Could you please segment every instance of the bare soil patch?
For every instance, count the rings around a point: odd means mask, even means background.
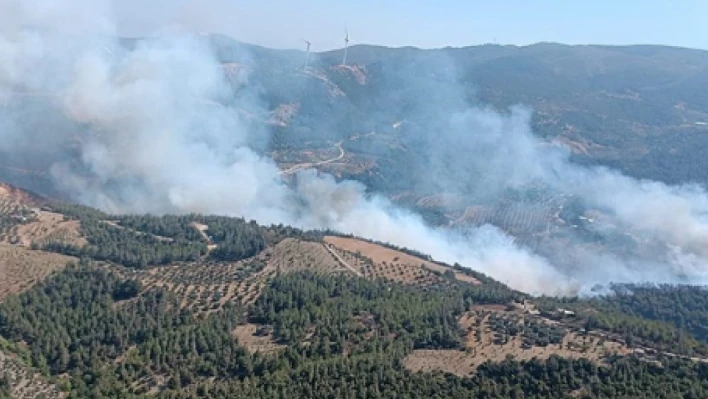
[[[365,66],[355,65],[339,65],[331,67],[331,68],[341,73],[346,74],[351,74],[356,81],[360,85],[366,85],[368,82],[367,71]]]
[[[40,198],[40,197],[34,194],[28,192],[24,190],[17,188],[5,183],[0,182],[0,201],[8,202],[13,203],[17,205],[32,206],[37,206],[45,201]]]
[[[258,334],[259,329],[264,327],[252,323],[238,326],[231,332],[238,341],[238,343],[252,353],[270,354],[284,349],[288,346],[275,343],[272,333],[268,332],[262,335]]]
[[[459,376],[466,376],[471,374],[474,370],[469,354],[463,351],[457,350],[415,350],[403,360],[404,367],[414,372],[427,372],[438,371],[449,372]]]
[[[208,225],[199,223],[197,222],[192,222],[191,224],[193,228],[194,228],[199,232],[202,237],[207,243],[207,247],[208,251],[211,251],[217,247],[208,236],[207,232],[209,228]]]
[[[291,120],[297,113],[299,111],[300,105],[299,103],[288,103],[286,104],[281,104],[271,111],[271,116],[268,122],[279,126],[284,127],[288,126]]]

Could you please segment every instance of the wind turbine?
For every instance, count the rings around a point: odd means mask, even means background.
[[[345,26],[344,50],[344,52],[342,65],[345,66],[346,66],[347,56],[349,39],[348,30]]]
[[[306,52],[305,65],[305,69],[307,69],[309,64],[309,60],[310,52],[311,42],[304,39],[303,40],[306,44]]]

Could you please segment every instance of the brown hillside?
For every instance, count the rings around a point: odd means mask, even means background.
[[[0,199],[3,203],[30,206],[38,206],[47,202],[46,200],[39,196],[22,189],[13,186],[6,183],[0,182]]]
[[[431,271],[443,273],[449,270],[453,272],[457,280],[473,284],[481,284],[478,280],[453,269],[403,252],[388,248],[384,246],[353,238],[333,236],[328,236],[324,239],[326,243],[331,245],[338,249],[352,253],[361,255],[373,261],[375,270],[372,272],[378,277],[383,277],[395,280],[399,280],[401,275],[408,278],[407,282],[419,275]]]
[[[21,292],[29,288],[36,283],[42,280],[52,272],[62,268],[68,263],[77,259],[71,257],[42,251],[35,251],[27,248],[6,244],[0,243],[0,303],[9,295]]]

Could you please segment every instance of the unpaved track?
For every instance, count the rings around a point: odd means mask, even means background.
[[[300,170],[318,166],[331,163],[340,160],[344,157],[345,153],[344,149],[342,147],[342,141],[333,145],[340,150],[340,154],[336,157],[322,161],[311,163],[305,163],[297,164],[279,172],[279,175],[290,175]]]
[[[335,251],[331,248],[331,244],[325,243],[324,245],[327,250],[344,266],[352,272],[359,277],[363,277],[363,275],[358,271],[350,265]]]

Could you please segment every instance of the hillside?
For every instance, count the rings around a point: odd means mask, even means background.
[[[406,48],[394,49],[361,45],[349,50],[350,67],[337,66],[342,52],[322,53],[311,77],[318,76],[294,87],[280,84],[289,74],[295,83],[293,74],[302,55],[287,53],[288,67],[276,72],[264,66],[271,59],[263,55],[264,63],[254,68],[254,76],[266,89],[269,108],[274,110],[283,104],[297,104],[298,112],[291,116],[282,137],[293,137],[292,146],[322,138],[336,141],[360,133],[375,131],[386,136],[394,131],[390,127],[400,121],[432,129],[429,112],[436,112],[439,101],[448,108],[471,105],[490,105],[500,110],[519,103],[529,107],[534,111],[532,126],[535,133],[542,138],[559,140],[571,148],[575,160],[582,163],[597,163],[615,167],[633,176],[674,183],[691,181],[706,182],[699,166],[702,162],[698,149],[705,145],[708,98],[701,88],[708,78],[708,52],[697,50],[656,46],[571,46],[549,43],[543,43],[524,47],[491,45],[433,50]],[[422,104],[418,96],[427,96]]]
[[[533,109],[532,127],[536,136],[568,145],[577,163],[609,165],[633,176],[672,183],[691,182],[706,183],[700,149],[705,147],[708,98],[702,88],[708,79],[708,53],[704,51],[660,46],[572,46],[550,43],[542,43],[523,47],[490,45],[432,50],[355,45],[349,49],[349,66],[340,66],[341,51],[314,54],[310,70],[303,71],[304,54],[299,51],[275,50],[243,44],[222,36],[210,36],[210,43],[229,81],[237,87],[246,79],[258,92],[263,101],[245,105],[244,114],[270,126],[272,133],[267,146],[278,163],[305,162],[312,156],[304,151],[323,150],[342,140],[347,157],[322,167],[339,175],[356,178],[371,184],[373,190],[400,191],[410,189],[410,175],[395,187],[389,187],[408,171],[397,166],[402,159],[415,159],[422,151],[404,136],[442,128],[436,117],[442,105],[448,113],[471,105],[490,106],[502,111],[519,103]],[[70,148],[53,146],[22,155],[9,151],[0,166],[0,178],[44,193],[55,194],[47,173],[52,161],[65,157]],[[60,129],[68,128],[67,123],[40,98],[17,97],[19,104],[39,109]],[[123,40],[123,46],[135,47],[135,40]]]
[[[0,197],[3,234],[0,292],[0,397],[33,398],[338,398],[449,397],[600,398],[633,397],[705,397],[708,348],[705,307],[708,292],[698,286],[613,286],[614,294],[591,299],[530,297],[463,266],[447,266],[416,251],[327,232],[306,232],[283,226],[261,226],[241,219],[201,215],[166,216],[110,215],[85,207],[46,200],[4,184]]]

